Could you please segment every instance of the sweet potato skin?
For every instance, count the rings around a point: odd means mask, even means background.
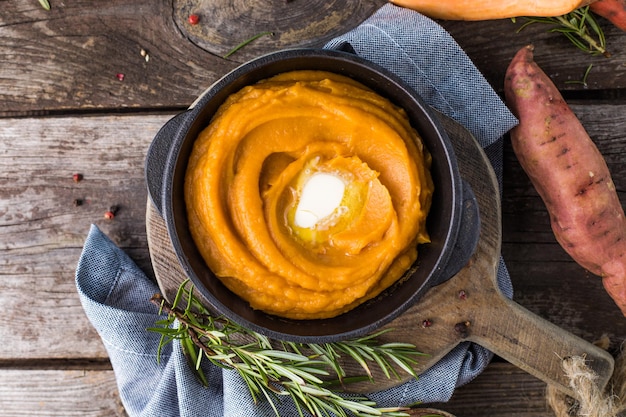
[[[593,3],[590,6],[591,11],[605,18],[611,22],[617,27],[626,32],[626,0],[598,0]]]
[[[393,4],[415,10],[432,18],[450,20],[466,20],[470,21],[498,19],[526,16],[557,16],[566,14],[595,0],[554,0],[534,1],[530,2],[526,0],[484,0],[480,1],[472,0],[389,0]]]
[[[544,202],[549,213],[553,232],[558,242],[577,263],[591,272],[602,277],[604,287],[626,317],[626,222],[621,204],[605,160],[554,84],[534,61],[533,47],[529,45],[521,49],[512,60],[506,72],[504,89],[506,101],[511,110],[519,118],[519,125],[510,132],[512,147],[521,165]]]

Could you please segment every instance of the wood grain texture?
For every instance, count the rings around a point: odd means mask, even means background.
[[[600,21],[606,36],[607,47],[612,57],[593,56],[576,48],[563,36],[557,33],[550,33],[551,26],[539,24],[529,25],[526,29],[519,31],[524,19],[520,17],[515,24],[509,19],[473,22],[447,21],[441,23],[458,42],[496,91],[502,92],[505,70],[516,52],[525,45],[531,43],[535,45],[535,60],[553,80],[566,97],[592,96],[623,100],[626,83],[626,34],[606,21]],[[582,84],[583,76],[589,65],[593,66],[587,79],[587,87]]]
[[[76,370],[72,371],[56,370],[26,370],[0,369],[0,402],[3,406],[0,415],[14,417],[29,417],[33,416],[44,417],[128,417],[119,397],[113,371],[102,371]]]
[[[136,116],[56,117],[31,119],[0,119],[0,134],[2,145],[0,157],[0,302],[8,313],[9,326],[0,326],[0,359],[59,358],[107,358],[97,335],[85,317],[76,292],[74,272],[89,225],[95,223],[130,254],[146,270],[150,270],[144,223],[146,195],[143,168],[143,162],[147,148],[157,130],[170,117],[161,115]],[[105,221],[103,214],[112,204],[120,208],[114,221]],[[72,173],[81,173],[84,179],[76,184],[73,180]],[[74,205],[75,198],[84,202],[79,206]]]
[[[1,4],[0,42],[0,79],[4,80],[0,95],[0,115],[32,114],[79,109],[85,110],[102,109],[157,108],[188,105],[203,89],[220,75],[235,66],[235,62],[218,59],[206,53],[185,38],[174,24],[171,1],[140,0],[136,1],[116,0],[104,2],[96,7],[90,2],[55,2],[48,13],[36,2],[3,0]],[[149,62],[141,54],[142,49],[148,52]],[[117,78],[117,74],[124,74],[123,82]]]
[[[145,224],[146,195],[143,173],[144,154],[153,136],[168,118],[188,105],[217,78],[254,54],[274,51],[283,37],[265,38],[225,60],[218,55],[241,38],[226,39],[213,55],[182,29],[175,0],[114,0],[102,2],[51,0],[52,10],[45,12],[35,0],[0,0],[0,301],[8,318],[0,328],[0,414],[20,416],[124,416],[105,350],[81,309],[74,283],[74,270],[90,223],[96,223],[149,274],[151,268]],[[526,43],[534,42],[537,60],[567,97],[607,159],[622,202],[626,203],[626,34],[604,23],[611,59],[583,55],[560,36],[536,25],[516,34],[519,25],[503,20],[487,22],[439,22],[452,34],[497,91],[501,91],[504,71],[515,52]],[[546,212],[507,144],[505,151],[502,250],[515,287],[515,302],[585,340],[595,340],[607,332],[614,352],[626,338],[626,323],[603,290],[599,281],[572,262],[553,239]],[[438,407],[459,416],[552,417],[544,402],[544,383],[518,368],[498,359],[475,380],[456,391],[451,401]],[[354,21],[342,20],[336,29],[311,30],[305,39],[292,38],[299,45],[324,41],[327,36],[352,28],[372,4],[382,4],[382,0],[347,0],[358,9]],[[331,17],[316,16],[302,23],[288,13],[270,21],[256,8],[257,17],[244,34],[262,32],[292,19],[295,32]],[[121,206],[116,219],[106,223],[101,215],[112,203]],[[311,13],[304,0],[292,0],[290,13]],[[578,82],[589,64],[593,64],[586,88]],[[266,3],[233,1],[234,8],[245,11],[245,4],[262,5]],[[339,9],[339,2],[307,2]],[[70,179],[79,170],[86,178],[78,184]],[[282,0],[271,0],[271,7],[283,8]],[[83,206],[74,207],[73,200],[83,199]],[[247,22],[246,16],[236,16],[237,23]],[[209,20],[213,31],[219,26]]]
[[[384,4],[383,0],[313,1],[226,2],[222,0],[107,1],[95,7],[89,2],[55,2],[48,13],[36,2],[21,0],[1,0],[0,8],[0,79],[4,80],[0,95],[0,116],[27,115],[73,110],[170,108],[188,106],[197,95],[227,71],[252,57],[284,47],[321,46],[328,38],[355,26],[378,5]],[[606,23],[607,40],[612,52],[612,58],[593,57],[577,50],[560,35],[548,32],[546,27],[533,25],[518,33],[519,25],[507,20],[484,22],[440,22],[459,42],[496,90],[501,91],[506,67],[517,50],[527,43],[535,43],[536,60],[555,81],[558,87],[577,94],[582,91],[589,96],[596,92],[599,97],[624,100],[626,95],[626,34]],[[220,58],[224,53],[241,41],[264,31],[276,31],[275,36],[260,39],[227,59]],[[205,13],[203,20],[193,28],[184,22],[188,12],[197,9]],[[589,64],[594,64],[585,90],[579,83]],[[227,3],[231,6],[212,10],[209,6]],[[149,54],[148,62],[140,53],[143,48]],[[124,74],[124,81],[117,80],[116,74]],[[201,40],[201,32],[207,32]]]
[[[488,416],[527,417],[555,417],[545,401],[545,391],[546,385],[541,381],[519,369],[507,363],[491,363],[485,371],[470,383],[457,389],[449,402],[442,404],[432,404],[432,406],[446,411],[458,417],[484,417]]]
[[[275,0],[271,1],[251,0],[243,1],[221,0],[173,0],[174,20],[182,33],[192,42],[208,52],[220,57],[224,56],[239,44],[262,33],[270,33],[238,50],[234,58],[239,61],[251,59],[262,54],[281,49],[301,47],[321,47],[329,40],[356,26],[387,1],[383,0]],[[192,25],[187,20],[192,13],[199,17],[199,24]]]
[[[86,371],[0,369],[0,403],[2,403],[2,415],[14,417],[68,417],[72,416],[89,417],[126,417],[127,415],[117,393],[115,378],[112,371]],[[450,413],[457,417],[483,417],[487,415],[491,417],[555,417],[546,405],[544,396],[545,384],[537,379],[510,364],[502,362],[494,362],[488,366],[486,370],[471,383],[457,389],[449,402],[441,404],[430,404],[426,406]],[[415,410],[411,415],[421,415]]]

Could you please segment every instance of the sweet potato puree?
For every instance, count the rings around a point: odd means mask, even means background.
[[[229,97],[194,144],[185,179],[185,197],[192,236],[207,264],[225,285],[256,308],[278,316],[299,319],[329,318],[338,315],[377,295],[401,277],[416,259],[418,244],[430,241],[425,226],[433,189],[430,173],[430,156],[416,131],[411,127],[404,111],[362,85],[346,77],[319,71],[295,71],[282,74],[246,87]],[[338,205],[327,214],[300,219],[312,214],[300,209],[307,187],[312,188],[314,177],[317,191],[306,196],[308,200],[337,199]],[[328,185],[328,195],[324,195],[324,183]]]

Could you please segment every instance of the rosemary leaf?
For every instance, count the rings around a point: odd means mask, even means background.
[[[389,379],[391,378],[391,373],[393,373],[396,378],[399,378],[399,376],[395,371],[395,370],[389,363],[385,358],[379,355],[374,355],[374,359],[381,370],[384,372],[385,376]]]
[[[394,362],[402,369],[409,374],[413,374],[414,372],[411,366],[404,360],[393,355],[389,355],[389,358]]]
[[[223,58],[225,59],[229,57],[242,48],[259,38],[263,36],[268,36],[266,35],[273,36],[273,32],[267,31],[266,32],[262,32],[253,36],[250,38],[242,42],[236,46],[224,55]]]
[[[237,355],[225,353],[221,354],[217,353],[212,355],[211,354],[211,358],[218,361],[227,362],[229,361]]]
[[[160,320],[155,322],[155,325],[161,327],[148,328],[147,330],[160,333],[163,334],[167,334],[178,333],[180,329],[171,328],[170,326],[172,322],[173,321],[169,319],[167,320]]]
[[[259,355],[263,355],[269,358],[276,358],[283,359],[296,362],[304,362],[309,360],[309,358],[301,354],[294,353],[287,351],[269,350],[259,351]]]
[[[346,343],[339,343],[339,349],[348,354],[351,358],[357,362],[366,373],[371,380],[372,374],[370,369],[366,362],[366,358],[357,352],[350,346]]]
[[[185,310],[185,312],[189,313],[191,312],[191,308],[194,300],[193,293],[193,286],[189,286],[189,288],[186,293],[187,299],[187,306]],[[188,314],[189,317],[193,316],[192,314]]]
[[[565,81],[565,84],[580,84],[585,88],[589,87],[588,86],[587,80],[590,72],[593,66],[593,64],[589,64],[585,71],[581,80],[575,80]]]
[[[518,33],[531,24],[537,23],[555,26],[548,32],[555,33],[561,33],[573,44],[582,51],[595,55],[601,54],[607,57],[611,55],[606,48],[606,39],[602,29],[594,17],[588,6],[584,6],[562,16],[550,17],[525,17],[526,21],[518,30]]]
[[[260,334],[247,332],[251,334],[256,337],[257,340],[260,347],[266,349],[272,349],[272,345],[269,339],[265,336]]]
[[[371,403],[363,401],[359,402],[344,400],[337,400],[337,404],[344,408],[356,413],[365,413],[371,415],[381,415],[380,411],[370,406]]]
[[[187,285],[190,280],[186,279],[179,287],[176,294],[171,306],[173,309],[178,307],[179,302],[182,298],[184,292]]]
[[[322,384],[322,381],[308,373],[304,372],[299,376],[294,368],[288,368],[277,364],[269,363],[267,365],[269,369],[275,371],[278,376],[286,378],[291,381],[297,384],[301,385],[305,385],[305,378],[310,382],[318,384]]]
[[[203,351],[200,349],[198,349],[197,353],[197,357],[195,367],[196,370],[200,370],[201,366],[201,361],[203,357]],[[207,383],[206,385],[208,385]]]
[[[319,375],[326,376],[330,375],[328,371],[316,367],[312,367],[302,366],[303,367],[299,367],[297,372],[307,372],[307,373]],[[317,363],[322,364],[322,361]]]
[[[279,416],[279,413],[271,394],[268,390],[262,387],[262,392],[265,397],[267,401],[270,405],[276,416]],[[300,416],[304,417],[301,413]]]
[[[181,344],[184,352],[188,358],[189,362],[194,365],[195,373],[201,384],[205,387],[209,385],[205,375],[201,368],[202,350],[197,348],[193,343],[190,337],[183,337],[181,340]]]
[[[335,349],[334,350],[331,344],[317,345],[319,344],[308,344],[309,348],[316,353],[323,362],[336,374],[340,381],[346,376],[345,372],[338,362],[339,356]]]
[[[51,8],[51,6],[48,0],[39,0],[40,5],[46,10],[49,11]]]
[[[275,400],[285,396],[291,398],[300,416],[310,413],[314,416],[355,416],[367,417],[378,416],[391,417],[406,416],[403,408],[377,408],[374,402],[362,397],[343,397],[328,387],[356,381],[373,380],[370,363],[379,367],[387,378],[399,376],[395,366],[417,379],[417,375],[412,366],[417,363],[415,358],[422,354],[412,345],[404,343],[392,343],[380,344],[377,338],[387,330],[353,340],[321,344],[305,344],[290,342],[273,342],[268,338],[220,317],[213,317],[193,294],[193,286],[186,280],[178,290],[171,306],[159,295],[155,295],[151,300],[167,315],[167,319],[159,320],[154,328],[147,329],[161,335],[157,354],[159,358],[163,347],[178,339],[188,360],[203,384],[209,384],[202,371],[202,361],[206,360],[222,368],[235,370],[246,384],[254,402],[264,399],[269,402],[276,415],[280,417]],[[346,378],[346,372],[341,364],[342,353],[361,366],[367,376]],[[331,372],[336,376],[338,381],[323,381],[321,376],[331,376]],[[231,340],[230,335],[239,335]]]

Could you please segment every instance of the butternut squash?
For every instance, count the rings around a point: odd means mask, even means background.
[[[485,0],[481,1],[471,0],[390,0],[393,4],[415,10],[435,19],[454,20],[487,20],[500,19],[524,16],[536,16],[549,17],[558,16],[569,13],[578,8],[590,4],[594,0]]]

